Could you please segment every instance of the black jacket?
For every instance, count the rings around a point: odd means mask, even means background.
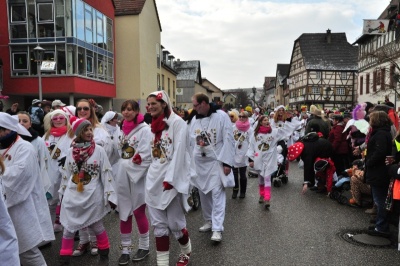
[[[304,182],[309,182],[310,186],[314,186],[315,182],[314,162],[317,157],[324,158],[328,158],[333,155],[333,151],[332,144],[328,140],[324,138],[320,138],[316,133],[311,133],[303,137],[301,141],[303,142],[304,148],[301,154],[301,158],[304,163]]]
[[[367,144],[367,147],[365,161],[365,171],[366,183],[372,186],[381,187],[388,187],[390,180],[388,172],[388,168],[385,163],[386,156],[391,155],[392,149],[392,137],[390,132],[391,130],[389,126],[385,126],[373,130]]]

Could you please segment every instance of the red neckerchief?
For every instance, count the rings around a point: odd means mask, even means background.
[[[156,118],[153,117],[151,124],[151,130],[155,135],[155,143],[159,141],[161,138],[162,131],[165,129],[166,125],[165,121],[163,121],[164,117],[164,113],[161,114],[161,115]]]
[[[272,131],[272,130],[271,126],[266,127],[261,125],[259,128],[259,129],[258,133],[267,134],[271,133]]]
[[[93,153],[95,149],[95,143],[93,139],[92,138],[91,142],[77,143],[74,141],[73,141],[71,146],[73,147],[73,158],[77,164],[85,162]]]
[[[59,127],[51,127],[50,132],[51,135],[55,137],[59,137],[65,134],[67,131],[68,130],[66,124],[65,126]]]

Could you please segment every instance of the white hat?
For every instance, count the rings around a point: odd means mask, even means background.
[[[20,124],[19,123],[18,117],[17,115],[13,116],[9,115],[8,113],[0,112],[0,127],[14,131],[21,135],[30,136],[32,136],[31,135],[27,129]]]
[[[275,112],[279,110],[281,108],[283,108],[285,111],[285,106],[284,105],[281,105],[277,106],[274,110]]]
[[[32,105],[42,102],[38,99],[34,99],[32,102]]]
[[[67,115],[71,117],[71,116],[75,116],[76,111],[76,107],[71,105],[63,107],[60,109],[63,110]]]
[[[149,96],[156,96],[156,99],[160,100],[159,99],[164,101],[168,106],[169,110],[170,110],[171,114],[173,113],[172,106],[171,102],[168,96],[165,92],[166,91],[156,91],[151,93],[150,92]]]
[[[59,106],[64,107],[62,106],[66,106],[66,104],[65,104],[60,100],[54,100],[52,103],[52,107]]]
[[[256,109],[255,107],[255,112],[259,113],[260,111],[261,110],[257,107]]]
[[[113,111],[107,111],[104,115],[101,120],[101,124],[103,124],[103,125],[108,122],[110,121],[114,118],[117,113]]]

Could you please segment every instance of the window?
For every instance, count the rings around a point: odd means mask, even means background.
[[[14,23],[22,22],[26,22],[26,9],[25,5],[11,5],[11,12],[10,10],[11,16],[11,22]]]
[[[312,87],[312,89],[311,93],[314,94],[321,94],[321,88],[317,87]]]
[[[368,73],[366,76],[366,94],[369,94],[370,93],[369,88],[370,90],[370,76]]]
[[[161,89],[164,90],[165,90],[165,82],[164,75],[162,75],[161,80],[161,85],[162,85]]]
[[[346,89],[344,88],[336,88],[336,95],[346,95]]]
[[[160,54],[160,48],[158,42],[156,45],[157,62],[156,64],[158,69],[159,67],[160,69],[160,59],[161,61]]]
[[[322,72],[321,71],[317,71],[316,74],[316,79],[321,80],[322,78]]]
[[[380,75],[381,90],[384,90],[385,88],[385,78],[386,70],[387,69],[383,68],[379,71],[381,72]]]
[[[341,72],[340,74],[340,78],[343,80],[347,79],[347,72]]]
[[[13,71],[28,71],[28,59],[27,52],[15,52],[12,54],[13,62]]]
[[[93,43],[93,30],[92,9],[90,8],[85,8],[85,41],[90,44]]]
[[[79,0],[77,1],[76,2],[76,19],[74,23],[74,25],[75,23],[77,28],[75,37],[76,37],[80,40],[85,40],[85,33],[84,16],[85,12],[84,9],[84,5],[82,1],[83,0]]]
[[[112,20],[108,18],[106,18],[107,20],[106,27],[106,31],[107,37],[106,35],[107,41],[107,50],[111,52],[113,52],[113,33],[112,26],[113,28],[112,21]]]
[[[93,74],[94,71],[93,66],[93,56],[91,55],[87,55],[86,58],[86,70],[88,75]]]
[[[363,84],[364,86],[363,81],[363,76],[361,76],[360,79],[360,95],[363,95]]]
[[[176,90],[175,85],[175,81],[172,82],[173,86],[172,88],[173,90],[173,98],[175,98],[175,90],[176,92],[175,88]]]
[[[170,78],[168,78],[167,83],[168,93],[169,98],[170,96]]]
[[[38,12],[38,22],[53,22],[54,20],[53,8],[53,4],[51,3],[39,3],[37,4]]]

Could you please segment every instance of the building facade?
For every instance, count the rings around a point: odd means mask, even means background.
[[[300,110],[302,105],[318,105],[322,108],[334,109],[343,107],[352,109],[356,99],[355,95],[357,82],[357,47],[353,46],[347,42],[345,33],[333,33],[329,30],[325,33],[321,33],[303,34],[295,41],[291,57],[289,76],[289,108]]]
[[[399,0],[392,0],[391,2],[383,12],[378,19],[389,19],[389,29],[385,34],[377,35],[364,34],[354,42],[358,45],[359,49],[358,54],[358,66],[359,70],[358,79],[358,102],[370,102],[376,104],[385,101],[385,97],[389,101],[393,103],[397,110],[400,110],[399,94],[397,97],[395,91],[399,92],[399,80],[400,47],[399,42],[396,38],[396,33],[399,29],[396,30],[395,23],[399,8]]]
[[[117,55],[116,72],[117,70],[116,83],[116,97],[113,102],[114,106],[118,109],[123,101],[127,99],[133,99],[137,100],[141,103],[146,103],[147,96],[152,92],[161,89],[161,76],[162,68],[161,64],[162,58],[161,35],[161,24],[159,18],[155,0],[126,1],[124,0],[114,0],[115,8],[116,50],[121,51]],[[145,104],[140,104],[141,110],[145,112]]]
[[[39,98],[38,70],[33,51],[38,44],[45,49],[43,61],[55,62],[54,68],[41,71],[43,98],[50,99],[58,98],[73,105],[76,99],[89,97],[93,98],[107,108],[111,107],[111,98],[116,96],[114,70],[115,60],[114,19],[114,5],[112,0],[97,1],[90,0],[8,0],[0,2],[0,28],[5,34],[0,35],[0,57],[3,61],[4,75],[4,87],[2,93],[9,96],[27,107],[33,98]]]

